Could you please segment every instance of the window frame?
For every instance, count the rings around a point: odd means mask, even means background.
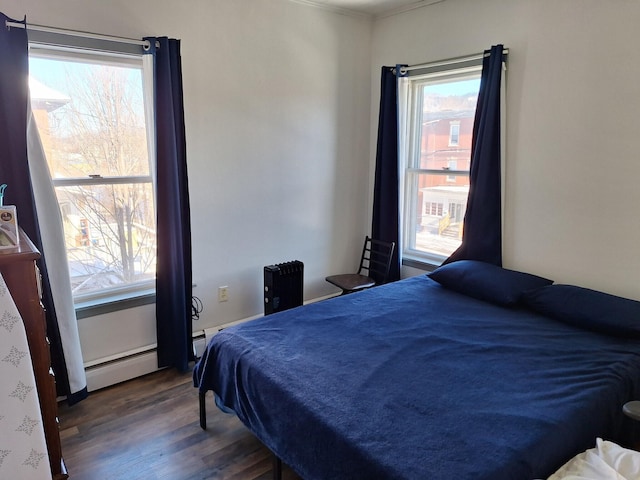
[[[83,186],[102,186],[145,183],[150,185],[153,196],[153,207],[155,212],[157,192],[153,158],[155,150],[155,127],[153,123],[153,93],[148,91],[153,89],[153,83],[148,77],[151,73],[145,63],[145,50],[142,42],[119,41],[113,38],[91,38],[48,31],[34,31],[29,33],[29,58],[43,58],[56,60],[140,68],[143,93],[143,105],[145,112],[145,121],[147,134],[149,173],[145,175],[103,176],[98,174],[85,177],[52,178],[53,188]],[[77,318],[83,318],[148,304],[155,303],[155,276],[150,279],[118,286],[102,291],[73,295]],[[154,215],[154,224],[158,216]],[[61,209],[62,204],[58,202]]]
[[[404,118],[400,119],[400,130],[404,127],[407,131],[399,131],[399,142],[407,141],[405,147],[399,149],[400,155],[399,161],[401,188],[401,203],[402,261],[403,265],[429,270],[441,265],[447,256],[421,250],[416,247],[417,213],[422,211],[422,205],[418,205],[418,189],[420,175],[446,175],[448,181],[454,181],[459,176],[469,176],[469,170],[435,169],[420,168],[422,116],[424,85],[436,83],[446,83],[472,77],[480,79],[482,70],[482,56],[463,62],[440,62],[422,69],[410,70],[407,75],[408,86],[404,105],[400,105],[400,111]]]

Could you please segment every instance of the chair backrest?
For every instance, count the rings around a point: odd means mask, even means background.
[[[378,284],[382,284],[387,282],[395,246],[395,242],[387,242],[371,238],[366,236],[362,252],[358,274],[365,275],[371,277]]]

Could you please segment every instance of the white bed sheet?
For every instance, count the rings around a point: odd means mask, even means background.
[[[595,447],[575,456],[551,476],[548,480],[640,480],[640,452],[623,448],[615,443],[598,438]]]

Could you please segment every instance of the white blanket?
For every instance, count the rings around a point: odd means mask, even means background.
[[[623,448],[614,443],[597,438],[596,447],[577,455],[552,475],[548,480],[640,480],[640,452]]]

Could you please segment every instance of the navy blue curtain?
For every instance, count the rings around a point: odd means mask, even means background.
[[[27,121],[29,98],[28,82],[29,72],[28,43],[27,32],[25,28],[14,27],[6,28],[5,23],[16,21],[0,13],[1,26],[0,31],[0,106],[0,157],[1,161],[0,182],[8,185],[4,198],[5,205],[16,205],[18,223],[42,254],[38,264],[42,277],[42,301],[46,311],[47,335],[50,342],[51,362],[56,375],[56,387],[58,395],[67,397],[68,404],[73,404],[87,397],[87,387],[78,392],[71,393],[64,354],[44,256],[30,176],[27,153]],[[26,20],[19,22],[26,24]]]
[[[156,303],[157,349],[158,367],[174,367],[181,371],[187,371],[189,362],[196,359],[193,351],[191,310],[192,298],[192,266],[190,212],[187,171],[180,41],[163,37],[146,38],[151,44],[151,52],[154,56],[154,81],[157,158],[156,163],[157,187],[157,248]]]
[[[2,14],[0,34],[0,100],[2,107],[0,111],[0,147],[2,154],[2,167],[0,171],[0,183],[8,183],[4,203],[17,206],[19,224],[34,242],[39,240],[40,234],[37,224],[27,156],[27,108],[29,99],[28,80],[29,73],[27,29],[15,27],[9,28],[4,27],[6,21],[15,21]]]
[[[389,242],[395,242],[396,246],[389,274],[388,281],[394,281],[400,279],[399,241],[399,185],[398,162],[398,121],[397,92],[396,67],[382,67],[381,82],[381,90],[378,131],[373,205],[372,224],[372,238]]]
[[[470,170],[470,187],[464,221],[462,244],[444,263],[465,259],[482,261],[500,266],[502,265],[501,195],[501,165],[500,94],[503,54],[503,45],[498,45],[485,52],[479,94],[474,122]]]

